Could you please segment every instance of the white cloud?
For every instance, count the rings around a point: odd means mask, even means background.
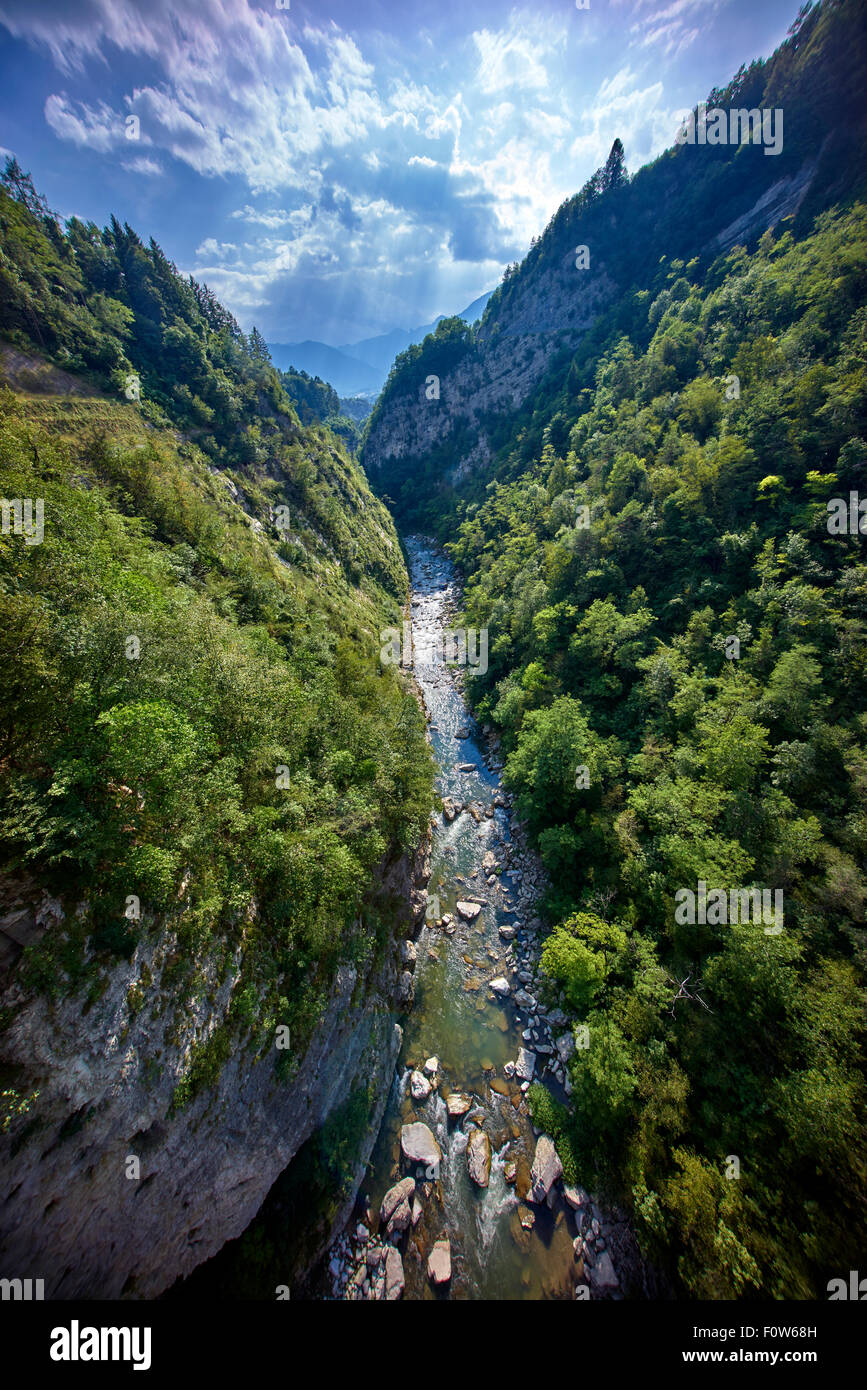
[[[123,116],[114,111],[101,101],[96,109],[84,103],[73,103],[63,94],[52,94],[46,100],[44,110],[46,121],[60,139],[71,141],[79,147],[87,147],[102,153],[110,152],[124,136]]]
[[[528,22],[527,16],[514,16],[508,28],[493,32],[485,29],[476,32],[472,35],[479,59],[475,82],[484,94],[497,94],[510,88],[522,90],[544,90],[549,84],[549,74],[544,60],[564,42],[563,30],[553,31],[549,23]]]
[[[139,156],[131,160],[122,162],[122,167],[129,172],[150,176],[162,175],[164,171],[161,164],[157,161],[145,156]]]

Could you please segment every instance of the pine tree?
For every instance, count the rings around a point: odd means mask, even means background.
[[[624,151],[621,139],[615,138],[602,173],[602,191],[608,191],[619,187],[625,184],[627,180]]]
[[[267,344],[263,336],[255,326],[252,329],[248,339],[248,349],[251,356],[256,360],[265,364],[270,364],[271,361],[270,354]]]

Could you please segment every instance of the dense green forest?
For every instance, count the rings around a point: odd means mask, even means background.
[[[353,416],[343,413],[343,404],[335,388],[318,377],[311,377],[306,371],[293,369],[279,372],[281,383],[286,393],[292,401],[303,423],[310,424],[317,422],[325,424],[353,450],[357,451],[361,435],[358,424]]]
[[[798,214],[745,245],[707,250],[736,180],[751,181],[762,152],[721,146],[686,180],[678,147],[629,180],[616,146],[608,165],[567,205],[489,303],[482,328],[496,324],[516,283],[578,243],[595,245],[616,220],[622,235],[603,244],[618,295],[576,353],[560,357],[521,411],[482,423],[496,443],[493,459],[455,487],[442,479],[447,447],[422,459],[396,459],[381,477],[405,523],[435,527],[465,576],[465,624],[489,630],[489,671],[467,681],[476,712],[502,735],[506,777],[551,874],[543,964],[550,993],[586,1030],[570,1064],[571,1096],[564,1105],[538,1085],[531,1092],[536,1119],[557,1136],[568,1172],[628,1206],[644,1248],[688,1297],[824,1297],[827,1280],[859,1266],[867,1205],[865,1050],[867,791],[867,571],[862,534],[832,534],[827,503],[867,489],[867,216],[855,135],[863,132],[864,14],[855,4],[829,3],[804,14],[772,61],[745,69],[710,103],[785,107],[786,152],[795,165],[832,134],[822,174]],[[704,882],[709,890],[752,886],[784,892],[784,928],[677,922],[675,894]],[[448,324],[398,362],[385,392],[406,393],[447,357],[484,350],[468,330]],[[472,426],[459,419],[452,441],[472,442]]]
[[[390,517],[331,430],[301,424],[258,333],[247,338],[206,288],[182,279],[153,242],[147,249],[129,227],[59,224],[15,162],[9,160],[0,193],[0,355],[17,388],[0,387],[0,491],[5,498],[42,499],[45,525],[41,545],[6,530],[0,539],[0,622],[5,676],[0,712],[0,871],[14,881],[30,878],[64,900],[66,922],[26,950],[16,978],[28,990],[99,997],[115,957],[129,955],[144,932],[177,931],[171,997],[155,1001],[145,979],[130,993],[129,1008],[182,1009],[205,956],[242,965],[228,1030],[218,1031],[194,1057],[175,1097],[179,1105],[214,1078],[235,1034],[268,1045],[277,1021],[292,1026],[292,1051],[280,1054],[285,1067],[297,1063],[339,962],[371,963],[395,925],[375,893],[380,866],[417,845],[431,808],[432,768],[415,697],[378,661],[380,628],[400,618],[406,595],[406,571]]]

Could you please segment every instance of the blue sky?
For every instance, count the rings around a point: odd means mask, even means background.
[[[57,212],[105,224],[112,212],[158,242],[181,270],[209,284],[248,330],[255,323],[272,342],[315,338],[337,345],[458,310],[498,282],[506,263],[521,258],[561,201],[582,186],[620,136],[631,172],[672,143],[681,113],[731,76],[742,62],[772,53],[797,13],[798,0],[590,0],[586,10],[569,0],[539,0],[513,8],[487,0],[282,0],[0,0],[0,146],[15,153]],[[128,117],[139,119],[138,139],[127,138]]]

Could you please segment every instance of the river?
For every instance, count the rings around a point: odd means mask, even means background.
[[[535,955],[533,887],[542,872],[534,856],[513,837],[512,815],[500,785],[496,758],[486,754],[479,731],[468,711],[453,667],[423,659],[432,651],[442,652],[442,633],[449,628],[458,597],[453,567],[435,544],[413,535],[406,540],[412,583],[413,672],[426,704],[439,795],[467,808],[450,821],[442,812],[433,825],[427,919],[416,944],[415,1002],[407,1017],[398,1068],[364,1187],[371,1212],[378,1213],[383,1196],[407,1171],[400,1152],[401,1126],[420,1120],[429,1126],[442,1148],[441,1180],[418,1186],[422,1215],[402,1239],[406,1298],[520,1299],[573,1298],[576,1280],[573,1220],[558,1192],[552,1206],[524,1203],[536,1139],[528,1114],[524,1088],[511,1071],[520,1047],[536,1048],[532,1035],[521,1036],[529,1021],[510,998],[498,1000],[488,981],[524,970],[528,990]],[[467,1135],[477,1125],[491,1140],[492,1160],[488,1187],[477,1187],[469,1175],[466,1157]],[[447,1238],[451,1244],[451,1284],[435,1289],[427,1275],[427,1255],[435,1241]],[[436,1087],[425,1101],[411,1100],[410,1073],[437,1059]],[[333,1255],[335,1293],[340,1295],[352,1249],[354,1222]],[[456,1121],[448,1116],[444,1097],[452,1090],[473,1097],[469,1113]],[[475,922],[464,921],[455,908],[458,900],[482,904]],[[540,1024],[536,1035],[544,1048],[548,1037]],[[507,1164],[515,1164],[512,1183],[507,1182]],[[546,1055],[536,1055],[540,1070]]]

